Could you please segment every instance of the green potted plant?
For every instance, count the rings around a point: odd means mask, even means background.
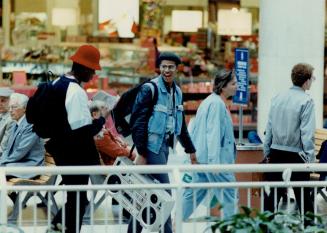
[[[261,213],[255,209],[248,208],[243,206],[241,212],[223,220],[219,220],[213,225],[211,227],[213,233],[265,233],[269,232],[276,233],[291,233],[295,232],[316,233],[320,233],[327,232],[324,228],[321,216],[316,216],[311,213],[306,213],[303,219],[309,221],[316,218],[316,225],[304,227],[302,220],[301,215],[297,214],[289,214],[282,212],[273,213],[266,211]]]

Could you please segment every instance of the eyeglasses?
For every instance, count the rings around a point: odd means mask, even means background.
[[[17,105],[11,105],[13,106],[9,106],[9,110],[16,110],[22,107]]]
[[[175,71],[176,69],[176,65],[160,65],[160,67],[162,70],[166,70]]]

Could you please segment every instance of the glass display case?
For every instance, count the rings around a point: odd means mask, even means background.
[[[10,79],[14,71],[25,71],[29,84],[34,85],[45,79],[45,75],[49,70],[57,76],[69,71],[72,63],[69,59],[70,56],[74,54],[76,50],[81,44],[79,43],[61,43],[61,44],[49,47],[50,46],[42,46],[38,48],[21,49],[15,48],[7,48],[3,50],[1,64],[3,76],[4,79]],[[153,72],[149,70],[147,65],[148,59],[148,49],[132,44],[119,44],[97,43],[92,45],[100,49],[101,57],[100,63],[102,67],[101,71],[97,72],[97,75],[101,78],[107,77],[110,82],[116,83],[137,84],[139,77],[147,77],[153,75]]]

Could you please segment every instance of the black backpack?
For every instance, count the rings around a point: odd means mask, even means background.
[[[53,83],[49,79],[47,76],[47,81],[39,84],[37,89],[33,96],[29,98],[26,109],[26,119],[28,123],[33,124],[33,130],[39,137],[44,138],[51,138],[58,134],[59,130],[61,127],[58,123],[58,111],[60,103],[58,96],[54,89]]]
[[[127,91],[122,95],[112,111],[111,112],[112,118],[114,122],[117,132],[125,137],[129,136],[132,133],[130,124],[129,123],[129,119],[126,119],[132,112],[136,97],[141,87],[142,86],[146,84],[150,84],[154,87],[152,89],[151,87],[152,93],[152,107],[156,104],[158,97],[158,88],[156,84],[149,79],[132,88]]]

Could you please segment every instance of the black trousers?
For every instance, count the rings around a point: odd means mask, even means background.
[[[272,149],[269,158],[269,163],[273,164],[286,163],[305,163],[302,159],[297,153],[291,152]],[[264,201],[264,210],[267,210],[273,212],[277,211],[278,204],[281,198],[285,192],[285,188],[277,188],[277,201],[275,204],[275,190],[271,189],[269,195],[265,194]],[[303,215],[304,214],[309,211],[313,213],[314,210],[313,205],[313,201],[310,196],[311,188],[303,188],[304,211]],[[306,172],[293,172],[291,176],[291,181],[310,181],[310,173]],[[270,173],[266,173],[264,178],[268,181],[283,181],[281,172],[274,172]],[[302,205],[301,200],[301,187],[297,188],[293,188],[297,204],[300,211],[301,212]]]
[[[99,165],[99,156],[95,146],[93,138],[81,132],[78,135],[76,132],[57,138],[53,138],[45,144],[46,149],[53,157],[57,166],[68,166],[91,165]],[[86,191],[81,191],[79,201],[79,209],[77,209],[77,195],[76,191],[67,192],[67,200],[65,204],[65,221],[66,233],[79,233],[82,225],[82,221],[88,201]],[[62,175],[61,185],[88,185],[89,175]],[[52,224],[56,227],[57,223],[62,223],[63,209],[60,209],[52,221]],[[79,211],[79,220],[78,225],[76,219],[77,211]]]
[[[79,211],[79,220],[78,227],[76,222],[77,210],[77,194],[76,190],[71,192],[67,192],[67,200],[65,204],[65,221],[66,233],[76,233],[80,232],[82,222],[86,207],[88,204],[87,195],[85,191],[80,192]],[[87,185],[89,177],[88,175],[62,175],[62,185]],[[52,223],[55,227],[60,222],[63,226],[62,221],[63,208],[61,208],[53,219]]]

